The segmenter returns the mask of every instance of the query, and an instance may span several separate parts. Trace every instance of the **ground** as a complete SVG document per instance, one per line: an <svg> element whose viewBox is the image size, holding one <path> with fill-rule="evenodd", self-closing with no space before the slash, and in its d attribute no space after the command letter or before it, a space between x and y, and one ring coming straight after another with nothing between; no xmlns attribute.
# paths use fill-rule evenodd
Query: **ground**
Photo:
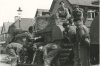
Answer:
<svg viewBox="0 0 100 66"><path fill-rule="evenodd" d="M8 55L4 54L0 54L0 59L0 66L10 66L12 65L8 64L4 62L6 61L2 62L1 61L3 61L3 59ZM100 66L100 65L90 65L93 66Z"/></svg>
<svg viewBox="0 0 100 66"><path fill-rule="evenodd" d="M2 54L0 54L0 66L12 66L9 64L5 64L7 63L2 62L3 58L4 58L8 55Z"/></svg>

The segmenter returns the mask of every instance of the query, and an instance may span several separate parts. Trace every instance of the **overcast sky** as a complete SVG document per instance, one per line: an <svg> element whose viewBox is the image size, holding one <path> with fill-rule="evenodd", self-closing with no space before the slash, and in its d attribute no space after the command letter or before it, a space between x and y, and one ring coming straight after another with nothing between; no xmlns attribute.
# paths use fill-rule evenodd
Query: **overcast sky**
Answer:
<svg viewBox="0 0 100 66"><path fill-rule="evenodd" d="M14 16L17 16L18 14L17 10L19 6L22 8L23 12L22 13L22 17L25 18L34 18L35 12L36 14L36 9L50 9L51 5L53 0L0 0L0 26L4 25L3 24L3 22L8 22L8 21L10 22L14 22Z"/></svg>

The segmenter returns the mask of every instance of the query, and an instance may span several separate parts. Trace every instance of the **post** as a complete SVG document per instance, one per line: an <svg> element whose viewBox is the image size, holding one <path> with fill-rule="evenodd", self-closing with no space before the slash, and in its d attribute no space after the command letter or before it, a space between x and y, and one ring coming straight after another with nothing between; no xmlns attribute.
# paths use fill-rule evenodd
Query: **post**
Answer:
<svg viewBox="0 0 100 66"><path fill-rule="evenodd" d="M21 20L21 13L22 11L20 7L19 8L18 10L17 10L19 18L19 28L21 28L21 24L20 26Z"/></svg>

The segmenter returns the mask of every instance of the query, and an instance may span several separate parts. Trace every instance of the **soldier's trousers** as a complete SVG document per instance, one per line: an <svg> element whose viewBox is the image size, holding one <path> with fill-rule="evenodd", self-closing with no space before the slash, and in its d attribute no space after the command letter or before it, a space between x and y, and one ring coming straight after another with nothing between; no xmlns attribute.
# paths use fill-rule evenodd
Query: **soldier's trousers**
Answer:
<svg viewBox="0 0 100 66"><path fill-rule="evenodd" d="M11 66L16 66L17 64L17 56L14 49L8 49L7 52L10 57L11 61Z"/></svg>
<svg viewBox="0 0 100 66"><path fill-rule="evenodd" d="M44 66L50 66L52 61L57 54L58 52L58 50L54 50L50 51L47 55L44 55Z"/></svg>
<svg viewBox="0 0 100 66"><path fill-rule="evenodd" d="M79 55L80 53L80 58L81 66L90 66L90 56L89 52L90 54L89 50L89 46L80 46L80 51Z"/></svg>
<svg viewBox="0 0 100 66"><path fill-rule="evenodd" d="M90 66L89 59L89 47L87 46L81 46L75 45L74 48L74 66Z"/></svg>
<svg viewBox="0 0 100 66"><path fill-rule="evenodd" d="M79 53L79 47L76 43L74 46L74 66L81 66L80 62Z"/></svg>

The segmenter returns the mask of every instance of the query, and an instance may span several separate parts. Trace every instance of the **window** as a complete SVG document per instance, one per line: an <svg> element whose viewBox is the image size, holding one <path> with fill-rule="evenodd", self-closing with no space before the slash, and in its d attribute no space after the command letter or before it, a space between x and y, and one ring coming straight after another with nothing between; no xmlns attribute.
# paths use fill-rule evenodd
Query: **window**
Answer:
<svg viewBox="0 0 100 66"><path fill-rule="evenodd" d="M48 12L42 12L42 15L45 15L43 16L47 15L47 16L51 14Z"/></svg>
<svg viewBox="0 0 100 66"><path fill-rule="evenodd" d="M93 20L94 19L96 15L95 16L95 11L93 10L89 10L87 13L87 19L89 20Z"/></svg>
<svg viewBox="0 0 100 66"><path fill-rule="evenodd" d="M97 10L95 13L95 16L97 16L99 12Z"/></svg>
<svg viewBox="0 0 100 66"><path fill-rule="evenodd" d="M86 14L88 15L87 18L91 18L91 13L89 12Z"/></svg>

